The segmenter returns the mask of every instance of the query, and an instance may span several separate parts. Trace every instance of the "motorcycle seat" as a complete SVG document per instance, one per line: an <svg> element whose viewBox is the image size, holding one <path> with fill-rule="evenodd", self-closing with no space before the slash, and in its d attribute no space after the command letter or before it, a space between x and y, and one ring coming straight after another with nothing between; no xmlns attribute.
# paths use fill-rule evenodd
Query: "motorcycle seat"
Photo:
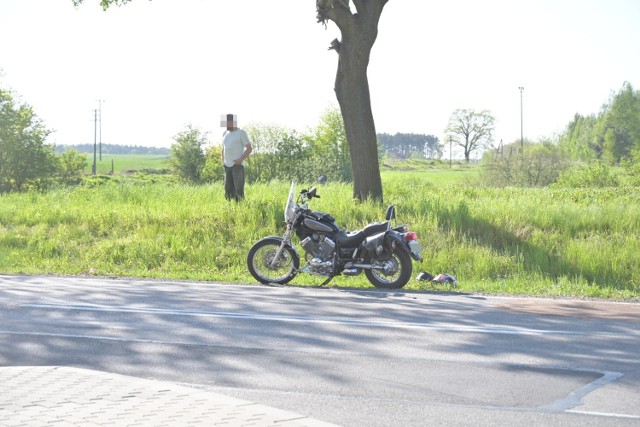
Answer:
<svg viewBox="0 0 640 427"><path fill-rule="evenodd" d="M386 220L385 222L378 222L370 224L369 224L365 227L363 231L366 237L368 237L385 231L389 228L389 224Z"/></svg>
<svg viewBox="0 0 640 427"><path fill-rule="evenodd" d="M360 244L366 237L363 231L347 232L343 231L339 231L336 235L336 239L341 247L354 247Z"/></svg>
<svg viewBox="0 0 640 427"><path fill-rule="evenodd" d="M388 222L380 222L367 225L363 230L357 231L351 231L349 232L341 231L336 234L336 239L339 244L343 247L354 247L358 245L368 237L385 231L388 229Z"/></svg>

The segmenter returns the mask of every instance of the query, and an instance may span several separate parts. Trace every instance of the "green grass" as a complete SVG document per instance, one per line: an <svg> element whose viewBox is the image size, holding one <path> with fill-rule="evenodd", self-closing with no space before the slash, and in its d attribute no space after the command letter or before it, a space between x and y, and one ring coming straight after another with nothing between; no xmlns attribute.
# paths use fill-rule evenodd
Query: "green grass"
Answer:
<svg viewBox="0 0 640 427"><path fill-rule="evenodd" d="M329 184L318 189L323 198L314 200L314 209L332 213L341 225L352 230L382 218L387 204L396 204L399 222L406 223L417 232L424 247L423 262L414 264L414 276L405 289L450 290L450 287L414 280L418 272L449 273L457 277L460 292L494 293L630 300L640 300L640 189L631 187L608 189L563 189L483 188L464 183L476 180L476 169L383 172L385 205L352 201L351 185ZM252 244L263 236L282 234L283 206L290 184L282 182L248 185L244 203L226 203L221 183L195 187L165 182L144 182L131 178L115 177L96 187L85 186L42 193L0 195L0 273L81 275L91 272L100 275L256 283L246 270L246 255ZM334 278L333 286L365 287L370 285L362 276ZM324 278L300 274L292 283L298 285L319 285Z"/></svg>

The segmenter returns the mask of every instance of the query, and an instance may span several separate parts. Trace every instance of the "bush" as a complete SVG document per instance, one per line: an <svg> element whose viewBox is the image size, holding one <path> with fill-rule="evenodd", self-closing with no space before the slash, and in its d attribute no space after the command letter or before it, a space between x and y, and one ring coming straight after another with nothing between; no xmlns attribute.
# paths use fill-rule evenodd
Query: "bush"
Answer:
<svg viewBox="0 0 640 427"><path fill-rule="evenodd" d="M601 162L596 161L586 165L580 165L563 172L559 177L555 185L559 187L578 188L603 187L617 187L620 183L610 167Z"/></svg>
<svg viewBox="0 0 640 427"><path fill-rule="evenodd" d="M84 168L87 166L88 162L86 154L82 154L75 150L67 150L58 156L59 164L59 182L65 185L76 185L82 182Z"/></svg>
<svg viewBox="0 0 640 427"><path fill-rule="evenodd" d="M640 186L640 148L639 148L632 151L630 158L622 158L621 164L626 176L626 181L629 185L636 186Z"/></svg>
<svg viewBox="0 0 640 427"><path fill-rule="evenodd" d="M217 182L224 181L224 169L222 161L222 145L213 145L205 149L205 164L201 178L203 182Z"/></svg>
<svg viewBox="0 0 640 427"><path fill-rule="evenodd" d="M483 172L483 179L488 185L503 186L542 187L547 186L555 182L563 171L568 168L569 160L563 156L560 150L556 145L549 142L539 144L530 145L525 148L524 156L513 150L509 150L510 154L506 156L493 152L488 153L488 156L494 156L492 160L487 161L485 156L485 166Z"/></svg>
<svg viewBox="0 0 640 427"><path fill-rule="evenodd" d="M341 114L336 110L328 110L322 117L319 125L308 134L301 134L296 131L273 125L251 125L245 128L253 144L254 151L247 161L248 169L247 180L251 183L278 180L288 181L293 179L299 182L312 182L320 175L326 175L331 182L350 182L352 178L349 149L345 134Z"/></svg>
<svg viewBox="0 0 640 427"><path fill-rule="evenodd" d="M34 189L44 189L50 186L53 178L57 171L58 163L54 151L54 147L45 143L46 139L50 132L36 115L31 107L25 104L19 105L14 99L12 93L0 88L0 193L16 191L26 191Z"/></svg>
<svg viewBox="0 0 640 427"><path fill-rule="evenodd" d="M171 147L171 164L177 176L181 179L188 182L195 183L201 182L202 175L205 164L205 157L202 148L206 143L206 134L188 124L187 129L174 136L175 143Z"/></svg>

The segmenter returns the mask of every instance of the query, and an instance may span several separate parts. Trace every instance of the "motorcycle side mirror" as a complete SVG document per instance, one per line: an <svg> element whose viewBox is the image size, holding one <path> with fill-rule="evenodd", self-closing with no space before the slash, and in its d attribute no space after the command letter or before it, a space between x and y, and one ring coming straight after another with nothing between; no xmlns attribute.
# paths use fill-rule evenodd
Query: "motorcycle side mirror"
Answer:
<svg viewBox="0 0 640 427"><path fill-rule="evenodd" d="M322 176L318 177L317 182L320 184L325 184L327 181L327 177L324 175L320 175Z"/></svg>
<svg viewBox="0 0 640 427"><path fill-rule="evenodd" d="M396 214L395 207L394 205L390 205L387 209L386 214L386 220L389 221L396 218Z"/></svg>

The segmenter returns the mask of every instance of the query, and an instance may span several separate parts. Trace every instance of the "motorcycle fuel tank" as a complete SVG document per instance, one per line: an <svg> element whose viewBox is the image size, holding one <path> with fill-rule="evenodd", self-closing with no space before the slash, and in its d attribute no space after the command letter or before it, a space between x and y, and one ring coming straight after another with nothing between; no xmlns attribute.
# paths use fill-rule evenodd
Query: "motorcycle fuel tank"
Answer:
<svg viewBox="0 0 640 427"><path fill-rule="evenodd" d="M333 228L328 225L318 221L312 219L306 218L304 220L304 225L309 228L316 231L325 232L330 232L334 231Z"/></svg>

